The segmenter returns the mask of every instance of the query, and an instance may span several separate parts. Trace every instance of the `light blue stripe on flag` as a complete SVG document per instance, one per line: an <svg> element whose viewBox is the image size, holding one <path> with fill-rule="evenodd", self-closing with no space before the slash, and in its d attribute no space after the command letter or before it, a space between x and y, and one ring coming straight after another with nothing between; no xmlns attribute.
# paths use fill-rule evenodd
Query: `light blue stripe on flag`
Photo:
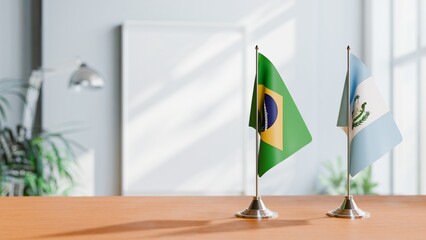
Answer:
<svg viewBox="0 0 426 240"><path fill-rule="evenodd" d="M354 98L354 95L356 88L361 82L365 80L371 76L371 74L369 70L361 60L353 54L350 54L350 61L351 89L351 104Z"/></svg>
<svg viewBox="0 0 426 240"><path fill-rule="evenodd" d="M350 89L351 91L350 96L352 109L353 108L354 94L356 89L359 84L371 76L369 69L365 65L359 58L352 54L350 54L350 77L351 85ZM346 95L347 87L347 75L346 78L343 92L341 102L338 119L337 126L342 127L347 126L347 93Z"/></svg>
<svg viewBox="0 0 426 240"><path fill-rule="evenodd" d="M354 137L351 144L351 155L350 170L351 176L355 176L359 172L384 155L402 141L402 137L393 119L392 114L389 112L384 115L363 129L357 134Z"/></svg>

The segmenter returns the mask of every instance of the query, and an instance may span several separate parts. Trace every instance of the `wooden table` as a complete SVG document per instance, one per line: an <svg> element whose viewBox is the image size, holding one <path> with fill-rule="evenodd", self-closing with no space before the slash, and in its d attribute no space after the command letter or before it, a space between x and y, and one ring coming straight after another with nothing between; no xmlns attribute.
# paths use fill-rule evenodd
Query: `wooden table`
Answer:
<svg viewBox="0 0 426 240"><path fill-rule="evenodd" d="M355 196L356 201L361 208L371 213L371 218L358 220L330 218L325 216L326 211L336 208L344 198L340 196L289 196L287 197L262 197L267 206L279 213L279 217L271 220L251 220L234 218L234 213L248 206L252 197L69 197L30 197L0 198L0 239L151 239L155 238L176 239L357 239L426 239L426 196Z"/></svg>

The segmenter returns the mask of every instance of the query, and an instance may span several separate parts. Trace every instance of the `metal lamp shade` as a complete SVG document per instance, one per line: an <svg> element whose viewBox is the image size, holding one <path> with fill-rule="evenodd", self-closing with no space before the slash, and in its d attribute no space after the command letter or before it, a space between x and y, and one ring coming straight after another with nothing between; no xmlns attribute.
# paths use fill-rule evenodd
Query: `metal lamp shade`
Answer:
<svg viewBox="0 0 426 240"><path fill-rule="evenodd" d="M74 89L78 90L83 88L86 89L98 89L103 88L104 84L104 79L93 69L89 67L85 64L84 63L79 66L79 67L72 75L70 79L69 86Z"/></svg>

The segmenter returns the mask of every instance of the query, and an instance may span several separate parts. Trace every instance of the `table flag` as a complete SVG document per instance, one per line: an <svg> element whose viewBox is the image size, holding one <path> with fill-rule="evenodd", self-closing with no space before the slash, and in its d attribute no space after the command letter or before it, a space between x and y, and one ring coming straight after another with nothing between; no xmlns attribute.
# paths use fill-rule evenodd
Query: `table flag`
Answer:
<svg viewBox="0 0 426 240"><path fill-rule="evenodd" d="M253 89L253 93L250 116L249 125L256 129L256 114L258 108L259 110L259 123L258 130L260 134L259 161L258 175L261 176L273 167L293 154L306 145L311 142L312 138L310 133L288 90L274 65L263 55L258 52L258 107L256 110L256 88Z"/></svg>
<svg viewBox="0 0 426 240"><path fill-rule="evenodd" d="M352 177L381 157L402 141L402 137L398 128L388 107L381 96L379 91L373 80L373 78L368 69L360 59L354 55L350 53L350 98L352 118L349 124L351 126L350 137L351 150L350 155L350 173ZM337 126L342 127L347 134L347 98L346 89L348 78L348 74L346 74L346 81L342 96Z"/></svg>

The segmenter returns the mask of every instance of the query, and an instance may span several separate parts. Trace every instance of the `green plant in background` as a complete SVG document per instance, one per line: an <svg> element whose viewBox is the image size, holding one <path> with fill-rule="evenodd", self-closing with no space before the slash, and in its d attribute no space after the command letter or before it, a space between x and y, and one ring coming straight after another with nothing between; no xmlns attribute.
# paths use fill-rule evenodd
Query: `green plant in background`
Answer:
<svg viewBox="0 0 426 240"><path fill-rule="evenodd" d="M54 132L44 131L36 133L30 138L26 131L30 131L19 125L16 127L16 131L4 126L4 121L7 117L6 110L10 108L9 96L16 96L25 103L26 98L23 92L31 86L28 84L14 80L5 80L0 82L0 191L0 195L5 196L31 196L54 195L68 195L69 191L73 188L75 181L72 171L73 167L76 167L74 148L82 148L80 145L63 135L69 131Z"/></svg>
<svg viewBox="0 0 426 240"><path fill-rule="evenodd" d="M74 160L75 156L73 149L77 144L66 138L60 133L42 132L33 137L29 138L25 137L26 128L18 126L15 134L10 128L3 128L0 133L0 161L2 169L1 173L2 195L18 195L31 196L54 195L67 195L74 185L75 181L71 170L75 164Z"/></svg>
<svg viewBox="0 0 426 240"><path fill-rule="evenodd" d="M346 189L347 173L346 164L343 163L341 157L337 157L337 161L328 161L324 163L324 167L325 171L323 175L320 176L321 188L320 193L326 194L339 195L346 195ZM374 191L378 184L372 180L372 170L371 166L361 172L351 179L351 194L359 195L378 194Z"/></svg>

